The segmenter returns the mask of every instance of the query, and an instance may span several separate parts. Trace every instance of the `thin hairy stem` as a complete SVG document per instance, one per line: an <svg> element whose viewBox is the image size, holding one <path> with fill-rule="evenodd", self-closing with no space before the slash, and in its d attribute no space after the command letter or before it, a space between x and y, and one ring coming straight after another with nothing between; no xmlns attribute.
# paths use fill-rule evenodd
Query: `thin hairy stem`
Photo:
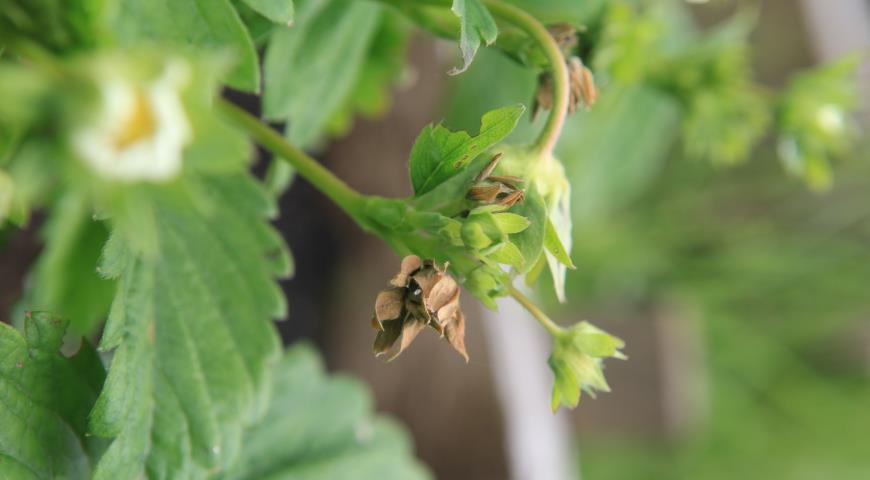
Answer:
<svg viewBox="0 0 870 480"><path fill-rule="evenodd" d="M516 27L522 31L538 44L547 59L553 80L553 103L545 125L532 147L543 158L549 158L556 144L568 113L570 85L568 72L564 56L556 41L542 23L523 9L499 0L483 0L484 4L495 17ZM383 3L393 6L426 30L443 37L459 38L459 22L453 14L439 15L435 7L450 8L453 0L379 0Z"/></svg>
<svg viewBox="0 0 870 480"><path fill-rule="evenodd" d="M217 108L229 119L248 134L263 147L295 168L300 175L333 201L363 227L367 227L366 222L361 210L363 206L363 195L353 189L315 160L296 147L287 142L281 135L262 121L236 105L224 99L217 101Z"/></svg>
<svg viewBox="0 0 870 480"><path fill-rule="evenodd" d="M519 303L553 336L557 336L563 332L563 328L558 325L553 321L529 298L517 289L511 285L507 287L509 294Z"/></svg>
<svg viewBox="0 0 870 480"><path fill-rule="evenodd" d="M484 3L496 17L512 24L527 33L534 41L538 43L550 64L550 72L552 76L554 90L553 103L544 127L533 145L534 150L543 156L548 158L553 151L560 135L568 113L570 88L569 81L569 76L564 56L556 41L544 25L528 12L499 0L484 0Z"/></svg>

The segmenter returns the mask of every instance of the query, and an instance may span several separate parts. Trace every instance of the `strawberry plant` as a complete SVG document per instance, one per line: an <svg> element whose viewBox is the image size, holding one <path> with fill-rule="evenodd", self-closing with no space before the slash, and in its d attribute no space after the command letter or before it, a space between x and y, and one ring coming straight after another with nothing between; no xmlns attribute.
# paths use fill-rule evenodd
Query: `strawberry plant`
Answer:
<svg viewBox="0 0 870 480"><path fill-rule="evenodd" d="M617 1L437 0L8 0L0 3L0 222L6 230L25 227L44 214L43 246L12 324L0 327L0 385L4 406L0 426L0 478L54 478L425 478L428 474L412 457L405 432L391 421L374 415L365 388L353 380L326 376L310 346L283 347L272 322L288 315L277 280L293 274L293 256L269 221L277 215L276 201L297 175L315 187L365 231L389 245L397 253L396 272L358 320L372 323L373 354L395 360L421 332L430 331L468 360L463 334L476 323L458 307L462 290L492 309L498 297L513 297L551 334L552 408L577 406L582 392L609 391L603 370L605 359L625 359L623 341L587 322L560 326L526 292L544 281L564 301L566 272L577 267L572 259L571 185L556 149L568 118L612 106L598 97L644 85L670 94L683 113L683 140L688 153L727 165L745 160L768 130L774 130L786 169L820 190L831 184L830 158L848 147L851 136L847 115L856 102L850 74L857 63L852 59L799 76L782 92L767 92L751 82L743 18L674 49L664 31L670 8ZM356 191L308 154L350 129L356 115L376 116L389 108L391 89L402 75L408 39L416 29L458 42L456 64L443 74L463 77L482 48L495 50L537 78L522 104L489 105L472 132L435 122L423 128L407 156L411 197L385 198ZM254 115L222 95L230 88L259 96L262 115ZM273 154L265 177L251 172L255 144ZM529 142L519 142L516 130L531 130Z"/></svg>

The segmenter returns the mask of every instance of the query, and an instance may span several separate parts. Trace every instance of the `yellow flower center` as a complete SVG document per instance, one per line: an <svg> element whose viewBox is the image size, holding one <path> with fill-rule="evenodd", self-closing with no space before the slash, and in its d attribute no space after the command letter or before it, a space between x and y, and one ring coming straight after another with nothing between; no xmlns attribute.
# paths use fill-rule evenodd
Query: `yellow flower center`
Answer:
<svg viewBox="0 0 870 480"><path fill-rule="evenodd" d="M123 128L114 140L114 145L117 150L123 150L140 140L154 134L156 130L156 120L144 94L138 90L134 96L133 107L123 124Z"/></svg>

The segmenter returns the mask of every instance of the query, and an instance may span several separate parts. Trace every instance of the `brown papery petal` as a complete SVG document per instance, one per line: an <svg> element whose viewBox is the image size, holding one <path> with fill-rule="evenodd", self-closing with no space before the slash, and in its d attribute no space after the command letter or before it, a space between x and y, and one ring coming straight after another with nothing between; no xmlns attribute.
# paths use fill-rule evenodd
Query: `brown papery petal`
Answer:
<svg viewBox="0 0 870 480"><path fill-rule="evenodd" d="M494 170L498 164L503 155L502 153L496 153L491 159L488 163L475 178L475 182L479 182L489 177Z"/></svg>
<svg viewBox="0 0 870 480"><path fill-rule="evenodd" d="M390 281L390 285L394 287L403 288L407 287L410 276L400 272L393 277Z"/></svg>
<svg viewBox="0 0 870 480"><path fill-rule="evenodd" d="M458 300L459 287L455 280L450 275L444 275L439 282L434 285L428 295L424 297L424 303L427 309L433 312L437 312L445 305L452 300L454 301Z"/></svg>
<svg viewBox="0 0 870 480"><path fill-rule="evenodd" d="M482 184L478 185L473 185L469 190L466 197L471 200L480 201L490 203L494 201L501 190L501 186L497 184Z"/></svg>
<svg viewBox="0 0 870 480"><path fill-rule="evenodd" d="M398 357L403 351L409 347L419 333L426 327L427 323L418 319L410 318L402 324L401 338L399 346L396 352L389 357L389 361Z"/></svg>
<svg viewBox="0 0 870 480"><path fill-rule="evenodd" d="M401 288L390 288L379 293L376 300L375 311L376 319L381 322L398 318L401 314L402 310L405 290Z"/></svg>
<svg viewBox="0 0 870 480"><path fill-rule="evenodd" d="M413 276L414 281L409 288L413 290L414 286L413 283L420 288L420 298L425 299L429 296L434 286L443 278L444 274L438 271L437 271L434 266L422 269Z"/></svg>
<svg viewBox="0 0 870 480"><path fill-rule="evenodd" d="M411 301L406 299L405 306L407 313L408 317L415 318L427 323L431 320L431 316L427 310L422 304Z"/></svg>
<svg viewBox="0 0 870 480"><path fill-rule="evenodd" d="M379 332L378 333L373 344L373 353L377 356L383 355L389 351L402 333L402 322L399 320L391 320L393 321L383 322L384 330Z"/></svg>
<svg viewBox="0 0 870 480"><path fill-rule="evenodd" d="M443 325L447 324L458 311L460 307L459 300L460 294L460 290L457 288L456 292L450 300L437 311L437 318L439 323Z"/></svg>
<svg viewBox="0 0 870 480"><path fill-rule="evenodd" d="M587 107L591 107L596 101L598 97L598 92L594 82L594 79L591 72L587 67L583 67L582 76L582 94L583 100Z"/></svg>
<svg viewBox="0 0 870 480"><path fill-rule="evenodd" d="M404 257L401 263L400 272L406 275L410 275L414 273L419 269L420 269L423 263L420 257L416 255L409 255Z"/></svg>
<svg viewBox="0 0 870 480"><path fill-rule="evenodd" d="M371 318L370 323L373 329L380 331L384 330L382 322L378 320L375 314L373 314Z"/></svg>
<svg viewBox="0 0 870 480"><path fill-rule="evenodd" d="M489 181L497 182L512 188L516 189L520 188L525 181L523 178L515 176L497 176L493 175L489 177Z"/></svg>
<svg viewBox="0 0 870 480"><path fill-rule="evenodd" d="M446 325L444 329L447 342L458 352L464 357L466 362L470 360L464 343L465 325L465 321L463 313L458 310L454 320Z"/></svg>
<svg viewBox="0 0 870 480"><path fill-rule="evenodd" d="M498 200L497 204L510 208L517 203L522 201L524 198L524 190L517 190Z"/></svg>

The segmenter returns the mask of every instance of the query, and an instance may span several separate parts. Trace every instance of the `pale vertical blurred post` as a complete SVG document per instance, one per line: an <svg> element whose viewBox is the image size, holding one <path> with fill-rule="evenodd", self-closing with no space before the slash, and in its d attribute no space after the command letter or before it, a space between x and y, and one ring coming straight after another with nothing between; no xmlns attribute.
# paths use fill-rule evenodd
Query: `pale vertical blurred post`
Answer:
<svg viewBox="0 0 870 480"><path fill-rule="evenodd" d="M550 409L550 394L552 386L552 376L546 362L550 349L550 337L522 307L510 298L503 298L498 301L499 312L486 311L482 316L497 394L502 407L505 430L509 471L513 480L567 480L580 478L579 467L573 447L567 413L563 409L554 415Z"/></svg>

